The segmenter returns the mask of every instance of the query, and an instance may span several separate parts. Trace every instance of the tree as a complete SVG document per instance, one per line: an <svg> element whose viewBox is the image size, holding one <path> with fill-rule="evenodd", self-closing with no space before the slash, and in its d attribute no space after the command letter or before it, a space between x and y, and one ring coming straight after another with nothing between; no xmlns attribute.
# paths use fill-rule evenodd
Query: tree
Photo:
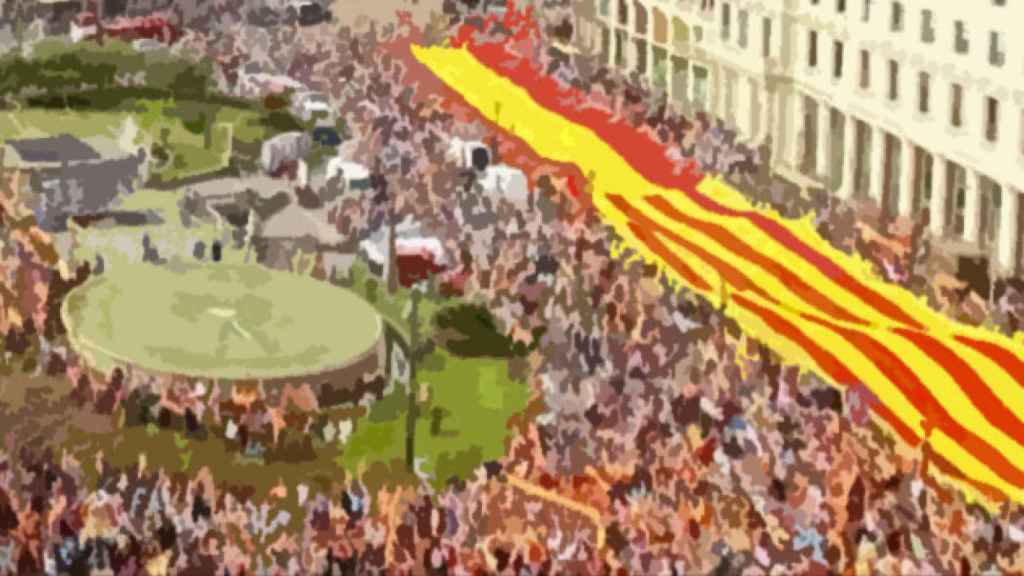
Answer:
<svg viewBox="0 0 1024 576"><path fill-rule="evenodd" d="M512 339L499 330L493 315L485 306L467 303L447 307L436 315L434 319L439 341L443 346L455 354L467 357L507 357L514 354Z"/></svg>
<svg viewBox="0 0 1024 576"><path fill-rule="evenodd" d="M183 125L190 133L203 135L204 148L209 149L212 145L212 134L214 114L210 110L210 106L202 102L190 101L179 101L175 107L171 110L171 114L181 119Z"/></svg>

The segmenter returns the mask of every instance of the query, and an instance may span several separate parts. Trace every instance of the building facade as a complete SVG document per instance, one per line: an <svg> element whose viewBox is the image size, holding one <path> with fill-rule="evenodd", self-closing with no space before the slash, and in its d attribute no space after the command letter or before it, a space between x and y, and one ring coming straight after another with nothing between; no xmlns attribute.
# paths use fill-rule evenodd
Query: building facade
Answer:
<svg viewBox="0 0 1024 576"><path fill-rule="evenodd" d="M1007 0L977 0L970 2L938 2L931 0L580 0L578 39L616 68L637 72L687 113L702 109L732 124L751 145L771 144L773 171L797 181L810 181L841 197L870 202L897 219L919 217L927 209L931 233L951 255L984 259L997 275L1021 273L1023 218L1019 196L1024 188L1024 37L1014 33L1013 23L1024 22L1024 4Z"/></svg>

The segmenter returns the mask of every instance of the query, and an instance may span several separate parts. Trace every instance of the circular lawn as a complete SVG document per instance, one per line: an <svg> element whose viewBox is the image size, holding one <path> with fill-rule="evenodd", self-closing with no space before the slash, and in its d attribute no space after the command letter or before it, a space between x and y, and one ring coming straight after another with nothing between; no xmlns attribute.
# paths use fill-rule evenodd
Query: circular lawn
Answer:
<svg viewBox="0 0 1024 576"><path fill-rule="evenodd" d="M64 302L63 315L72 344L97 370L108 371L121 364L160 373L214 379L274 379L313 375L340 368L374 348L382 336L383 324L375 309L351 292L307 277L251 266L215 264L176 267L138 264L112 267L71 292Z"/></svg>

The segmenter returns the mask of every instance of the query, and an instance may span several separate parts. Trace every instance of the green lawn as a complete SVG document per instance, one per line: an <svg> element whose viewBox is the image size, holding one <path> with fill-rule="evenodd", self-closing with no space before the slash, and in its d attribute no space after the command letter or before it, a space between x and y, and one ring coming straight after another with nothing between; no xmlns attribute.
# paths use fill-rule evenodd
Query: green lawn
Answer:
<svg viewBox="0 0 1024 576"><path fill-rule="evenodd" d="M463 477L483 461L500 458L505 452L504 443L510 432L507 427L508 420L526 407L530 391L526 384L509 376L507 358L463 358L438 347L419 364L418 381L430 391L428 405L422 405L417 427L417 456L426 459L422 470L432 476L439 485L454 475ZM372 405L369 413L356 421L352 439L338 459L347 470L356 470L361 466L404 461L407 402L406 388L397 384L394 393ZM345 283L372 302L380 314L408 341L409 335L408 323L410 290L400 287L396 294L388 296L385 284L358 263L352 269ZM419 311L421 333L432 333L434 315L450 302L428 292L421 300ZM440 435L431 435L431 413L437 407L444 412Z"/></svg>
<svg viewBox="0 0 1024 576"><path fill-rule="evenodd" d="M262 116L258 111L210 104L186 103L189 113L201 112L207 114L212 127L210 147L206 148L203 132L193 132L186 128L184 117L178 111L179 106L170 100L126 100L113 111L90 111L30 108L0 113L0 135L11 138L36 138L68 133L101 147L131 149L137 146L151 147L155 142L162 145L165 141L169 157L162 163L154 163L150 177L165 183L217 171L227 167L231 154L233 138L246 143L259 142L268 136L270 130L261 122ZM134 135L125 136L126 128L133 123L135 128Z"/></svg>
<svg viewBox="0 0 1024 576"><path fill-rule="evenodd" d="M422 386L429 390L429 403L420 406L421 414L417 421L416 454L424 459L423 471L433 475L436 484L442 484L453 476L464 477L482 462L500 458L505 452L505 440L511 434L507 424L511 417L525 409L530 392L525 384L509 378L505 359L486 358L459 358L440 348L424 360L418 378ZM397 385L394 392L372 406L368 414L356 421L353 435L338 460L347 470L357 470L362 463L404 461L407 403L406 390ZM432 412L441 408L443 415L439 435L432 434Z"/></svg>

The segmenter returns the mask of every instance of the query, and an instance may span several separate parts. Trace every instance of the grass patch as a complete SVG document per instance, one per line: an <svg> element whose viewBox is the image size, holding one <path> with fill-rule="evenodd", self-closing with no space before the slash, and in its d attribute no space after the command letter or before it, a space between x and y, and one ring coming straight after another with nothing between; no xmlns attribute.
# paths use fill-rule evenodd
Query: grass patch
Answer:
<svg viewBox="0 0 1024 576"><path fill-rule="evenodd" d="M223 264L195 264L176 270L169 267L144 264L119 267L92 278L71 292L64 301L63 315L70 339L91 365L105 372L121 362L162 373L187 375L212 379L281 378L320 373L340 367L377 347L382 329L379 316L365 301L349 291L313 279L257 266L234 266Z"/></svg>
<svg viewBox="0 0 1024 576"><path fill-rule="evenodd" d="M175 112L183 103L176 103L172 100L144 99L127 99L118 103L116 109L99 111L29 108L14 111L0 112L0 134L10 138L38 138L67 133L89 142L100 149L132 151L138 145L150 150L162 148L167 157L155 159L150 175L154 182L165 184L223 170L228 167L233 153L233 142L241 143L243 149L251 150L275 131L265 122L262 111L209 103L187 102L191 113L202 114L210 126L210 140L208 148L204 132L190 130L182 117ZM124 136L123 129L130 118L138 129L134 135Z"/></svg>
<svg viewBox="0 0 1024 576"><path fill-rule="evenodd" d="M508 377L507 360L488 358L461 358L439 348L423 362L418 377L423 387L429 389L429 402L420 406L421 413L417 421L416 456L424 459L423 471L433 476L435 485L441 486L452 476L464 477L483 462L499 458L505 453L505 440L511 435L507 425L509 418L524 410L530 393L526 384ZM404 460L407 400L405 388L397 385L395 391L371 407L369 413L356 421L352 437L337 461L346 469L355 470L374 461ZM436 408L443 414L439 433L433 434L433 414Z"/></svg>

